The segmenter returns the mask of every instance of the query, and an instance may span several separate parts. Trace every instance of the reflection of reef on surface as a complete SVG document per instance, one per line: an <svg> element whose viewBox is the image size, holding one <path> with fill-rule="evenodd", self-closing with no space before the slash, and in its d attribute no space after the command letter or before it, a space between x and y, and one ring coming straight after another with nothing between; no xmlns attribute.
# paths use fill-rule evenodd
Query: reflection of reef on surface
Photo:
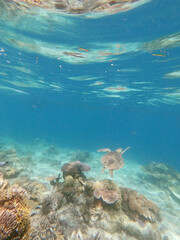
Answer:
<svg viewBox="0 0 180 240"><path fill-rule="evenodd" d="M13 1L17 3L26 6L26 4L31 5L38 6L44 8L52 9L71 14L78 14L90 12L102 12L115 13L129 10L150 0L115 0L111 1L107 0L55 0L57 1L51 0L15 0Z"/></svg>
<svg viewBox="0 0 180 240"><path fill-rule="evenodd" d="M153 51L159 49L169 48L174 47L172 48L180 46L180 34L178 31L178 33L162 37L148 42L144 42L142 45L142 49L145 49L147 51Z"/></svg>

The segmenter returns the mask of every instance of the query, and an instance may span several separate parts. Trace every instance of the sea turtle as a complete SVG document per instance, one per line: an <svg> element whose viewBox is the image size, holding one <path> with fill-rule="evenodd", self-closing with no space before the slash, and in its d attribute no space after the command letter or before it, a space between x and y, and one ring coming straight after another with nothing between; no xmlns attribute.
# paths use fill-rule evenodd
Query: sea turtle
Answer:
<svg viewBox="0 0 180 240"><path fill-rule="evenodd" d="M124 164L124 161L122 157L123 153L131 147L128 147L124 150L123 150L120 148L114 151L112 151L109 149L101 149L97 151L100 152L107 152L106 154L102 156L101 161L103 168L101 172L102 173L106 170L104 169L109 169L109 173L112 178L113 178L113 170L122 168Z"/></svg>

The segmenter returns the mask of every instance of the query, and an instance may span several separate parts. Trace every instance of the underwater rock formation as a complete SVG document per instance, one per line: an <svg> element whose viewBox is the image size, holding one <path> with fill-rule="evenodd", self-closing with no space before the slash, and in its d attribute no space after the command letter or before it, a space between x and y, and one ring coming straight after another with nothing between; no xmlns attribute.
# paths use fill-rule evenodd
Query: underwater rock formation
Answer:
<svg viewBox="0 0 180 240"><path fill-rule="evenodd" d="M30 214L30 210L25 201L26 197L26 191L22 188L17 185L8 186L7 182L3 184L3 178L1 173L0 188L0 239L3 240L9 239L8 240L28 239L28 232L30 224L30 219L29 221Z"/></svg>
<svg viewBox="0 0 180 240"><path fill-rule="evenodd" d="M88 180L77 175L65 175L64 181L56 185L52 193L45 196L43 201L42 201L40 213L33 216L32 219L32 230L30 234L30 239L47 239L48 235L50 239L63 239L73 239L90 240L94 239L103 240L117 240L121 239L125 240L162 240L161 230L159 227L158 207L152 202L131 189L122 188L117 186L113 181L109 180L98 181ZM131 194L135 201L134 207L131 202ZM109 193L114 193L111 197ZM129 197L125 198L125 193Z"/></svg>
<svg viewBox="0 0 180 240"><path fill-rule="evenodd" d="M101 181L95 181L93 184L93 188L94 190L93 195L95 199L94 198L93 207L96 209L110 208L119 209L121 208L121 204L122 200L121 191L113 181L109 180L105 180Z"/></svg>

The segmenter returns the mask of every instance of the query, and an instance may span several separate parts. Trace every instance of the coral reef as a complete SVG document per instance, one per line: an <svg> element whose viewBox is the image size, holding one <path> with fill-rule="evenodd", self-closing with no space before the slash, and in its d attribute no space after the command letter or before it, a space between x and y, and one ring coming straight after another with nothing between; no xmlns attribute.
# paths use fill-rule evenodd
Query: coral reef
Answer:
<svg viewBox="0 0 180 240"><path fill-rule="evenodd" d="M96 189L94 192L94 197L98 199L100 199L101 198L105 203L112 204L116 202L118 200L119 196L117 192L113 190L100 189Z"/></svg>
<svg viewBox="0 0 180 240"><path fill-rule="evenodd" d="M0 192L0 239L3 240L9 239L10 240L27 239L28 235L28 231L30 223L29 216L30 218L30 211L25 201L26 197L26 191L22 188L17 185L10 186L7 184L0 184ZM2 182L3 181L2 174L1 176L1 183Z"/></svg>
<svg viewBox="0 0 180 240"><path fill-rule="evenodd" d="M20 178L15 181L14 180L14 184L17 184L27 191L28 195L28 199L26 201L31 209L31 210L37 207L41 202L43 198L43 193L44 195L46 191L47 193L47 189L45 185L38 181L30 179L31 178L25 177L24 178Z"/></svg>
<svg viewBox="0 0 180 240"><path fill-rule="evenodd" d="M74 240L113 240L163 240L174 239L169 229L175 226L175 222L178 217L178 207L174 203L175 197L178 204L180 197L180 179L179 175L175 170L164 164L154 163L143 168L144 173L141 171L135 173L135 177L140 174L142 181L138 182L139 178L128 178L131 173L129 168L126 176L124 175L124 184L121 180L123 188L118 186L113 180L98 180L87 177L92 175L86 174L86 170L90 170L89 166L84 162L91 159L90 154L81 154L81 152L73 155L71 153L60 151L53 146L48 148L47 144L41 143L40 147L34 144L32 149L8 148L15 145L13 144L0 147L0 162L5 164L0 165L0 199L0 240L20 239L39 240L49 239ZM154 203L130 188L124 188L131 185L133 179L137 180L136 185L142 183L142 185L138 188L153 199L157 198L157 203L163 210L161 223L160 214L158 208ZM63 172L58 172L60 166L62 166L62 159L75 160L74 162L66 163L62 168ZM167 218L171 222L166 229ZM18 225L19 221L23 221L26 225ZM39 164L44 159L42 169ZM18 234L12 229L16 227ZM28 217L22 218L21 213ZM117 148L117 153L123 151ZM38 152L41 147L44 151ZM128 169L124 168L124 174ZM145 186L144 180L148 180ZM16 169L19 174L15 175ZM19 198L14 197L15 193ZM3 225L1 227L1 221L3 221ZM178 234L178 226L176 231ZM4 231L7 231L6 236ZM23 233L23 226L25 229Z"/></svg>
<svg viewBox="0 0 180 240"><path fill-rule="evenodd" d="M156 204L149 200L145 198L145 196L139 194L134 190L127 188L121 188L122 196L123 197L122 206L123 210L127 213L129 217L133 219L133 220L142 219L146 221L152 222L156 222L159 216L158 215L159 210Z"/></svg>
<svg viewBox="0 0 180 240"><path fill-rule="evenodd" d="M75 161L73 162L67 163L62 166L61 171L63 172L63 176L64 178L69 175L70 175L76 178L83 177L84 177L83 171L90 171L90 168L88 164L83 163L79 161Z"/></svg>
<svg viewBox="0 0 180 240"><path fill-rule="evenodd" d="M49 218L48 218L44 215L39 216L37 215L34 216L31 225L31 230L29 238L31 240L37 239L38 240L66 240L64 237L64 236L61 231L61 225L58 225L58 219L56 219L55 213L54 215L49 216Z"/></svg>
<svg viewBox="0 0 180 240"><path fill-rule="evenodd" d="M49 181L50 185L55 186L58 184L59 184L59 183L62 178L60 173L58 176L54 175L53 176L49 176L45 179L48 181Z"/></svg>
<svg viewBox="0 0 180 240"><path fill-rule="evenodd" d="M56 184L52 193L45 196L42 202L40 212L32 217L32 230L30 234L30 239L48 239L58 239L58 235L60 239L74 239L89 240L93 239L104 240L116 240L120 239L135 240L162 240L161 232L158 226L158 209L156 205L141 195L131 189L120 188L112 180L95 181L84 178L78 174L67 173L63 181ZM131 198L135 200L134 206L130 200Z"/></svg>
<svg viewBox="0 0 180 240"><path fill-rule="evenodd" d="M75 240L79 239L84 240L90 240L94 239L101 240L159 240L163 240L162 234L162 229L159 224L160 220L158 207L144 196L131 189L119 187L116 183L111 180L96 181L93 179L87 179L83 172L90 171L90 167L86 163L78 161L75 161L64 164L61 169L63 177L60 175L44 178L50 182L48 188L39 181L30 179L29 177L23 177L23 174L18 175L18 178L10 181L15 185L10 186L4 179L2 173L0 173L0 221L4 224L0 225L0 239L3 240L7 239L11 240L26 239L32 240L36 239L40 240L47 239ZM4 153L3 161L6 161L7 154ZM8 169L13 169L12 164ZM4 177L9 178L5 173ZM11 158L7 161L11 163ZM6 167L1 167L2 170Z"/></svg>
<svg viewBox="0 0 180 240"><path fill-rule="evenodd" d="M109 209L113 208L116 209L120 209L122 200L121 191L113 181L109 180L104 180L102 181L95 181L93 184L93 188L94 190L93 195L95 199L94 200L93 207L94 205L95 209L102 209L104 208Z"/></svg>

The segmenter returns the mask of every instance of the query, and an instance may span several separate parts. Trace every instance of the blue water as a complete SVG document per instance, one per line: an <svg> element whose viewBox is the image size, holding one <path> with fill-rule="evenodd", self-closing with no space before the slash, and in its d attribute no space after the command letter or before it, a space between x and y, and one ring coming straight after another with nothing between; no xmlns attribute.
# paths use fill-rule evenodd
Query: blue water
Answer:
<svg viewBox="0 0 180 240"><path fill-rule="evenodd" d="M0 199L0 240L13 231L12 238L18 234L28 232L31 239L51 239L92 239L111 240L124 239L179 240L180 232L178 225L180 213L180 179L179 175L180 167L180 44L180 0L140 0L128 5L126 0L108 1L111 11L76 14L64 13L58 10L34 5L52 0L28 0L29 4L25 4L26 0L0 0L0 191L5 195L13 193L11 199ZM105 169L107 162L103 162L103 149L125 149L131 147L124 155L118 150L112 159L120 169ZM116 198L115 202L95 196L96 189L112 198L113 190ZM133 9L112 13L113 8L117 11L118 1ZM8 229L2 222L2 216L8 223L15 219L19 220L16 226ZM26 190L28 199L27 206L30 210L27 214L19 200L24 200ZM19 212L30 220L30 231L28 225L28 221L23 224ZM66 179L65 169L72 165L75 169L66 174L71 176ZM159 214L151 202L144 200L143 196L156 204L160 210ZM131 188L138 192L140 196L135 192L124 188ZM28 229L21 231L21 224ZM83 175L83 170L90 170ZM23 190L13 184L18 184Z"/></svg>
<svg viewBox="0 0 180 240"><path fill-rule="evenodd" d="M5 14L1 17L0 30L0 47L2 55L0 55L0 115L0 136L11 138L18 142L30 142L37 138L43 139L50 143L59 146L92 151L106 147L114 149L121 146L131 146L129 156L142 163L147 163L152 161L167 163L180 170L179 159L180 151L179 147L180 137L180 99L179 76L180 32L179 16L180 6L178 0L153 0L129 11L96 18L90 18L85 15L72 16L63 14L63 19L59 18L59 13L51 13L44 16L25 15L12 17ZM75 56L67 55L68 51L75 54ZM175 76L167 75L176 72ZM125 88L119 92L118 88ZM36 7L34 11L39 11ZM115 54L119 52L123 54Z"/></svg>

